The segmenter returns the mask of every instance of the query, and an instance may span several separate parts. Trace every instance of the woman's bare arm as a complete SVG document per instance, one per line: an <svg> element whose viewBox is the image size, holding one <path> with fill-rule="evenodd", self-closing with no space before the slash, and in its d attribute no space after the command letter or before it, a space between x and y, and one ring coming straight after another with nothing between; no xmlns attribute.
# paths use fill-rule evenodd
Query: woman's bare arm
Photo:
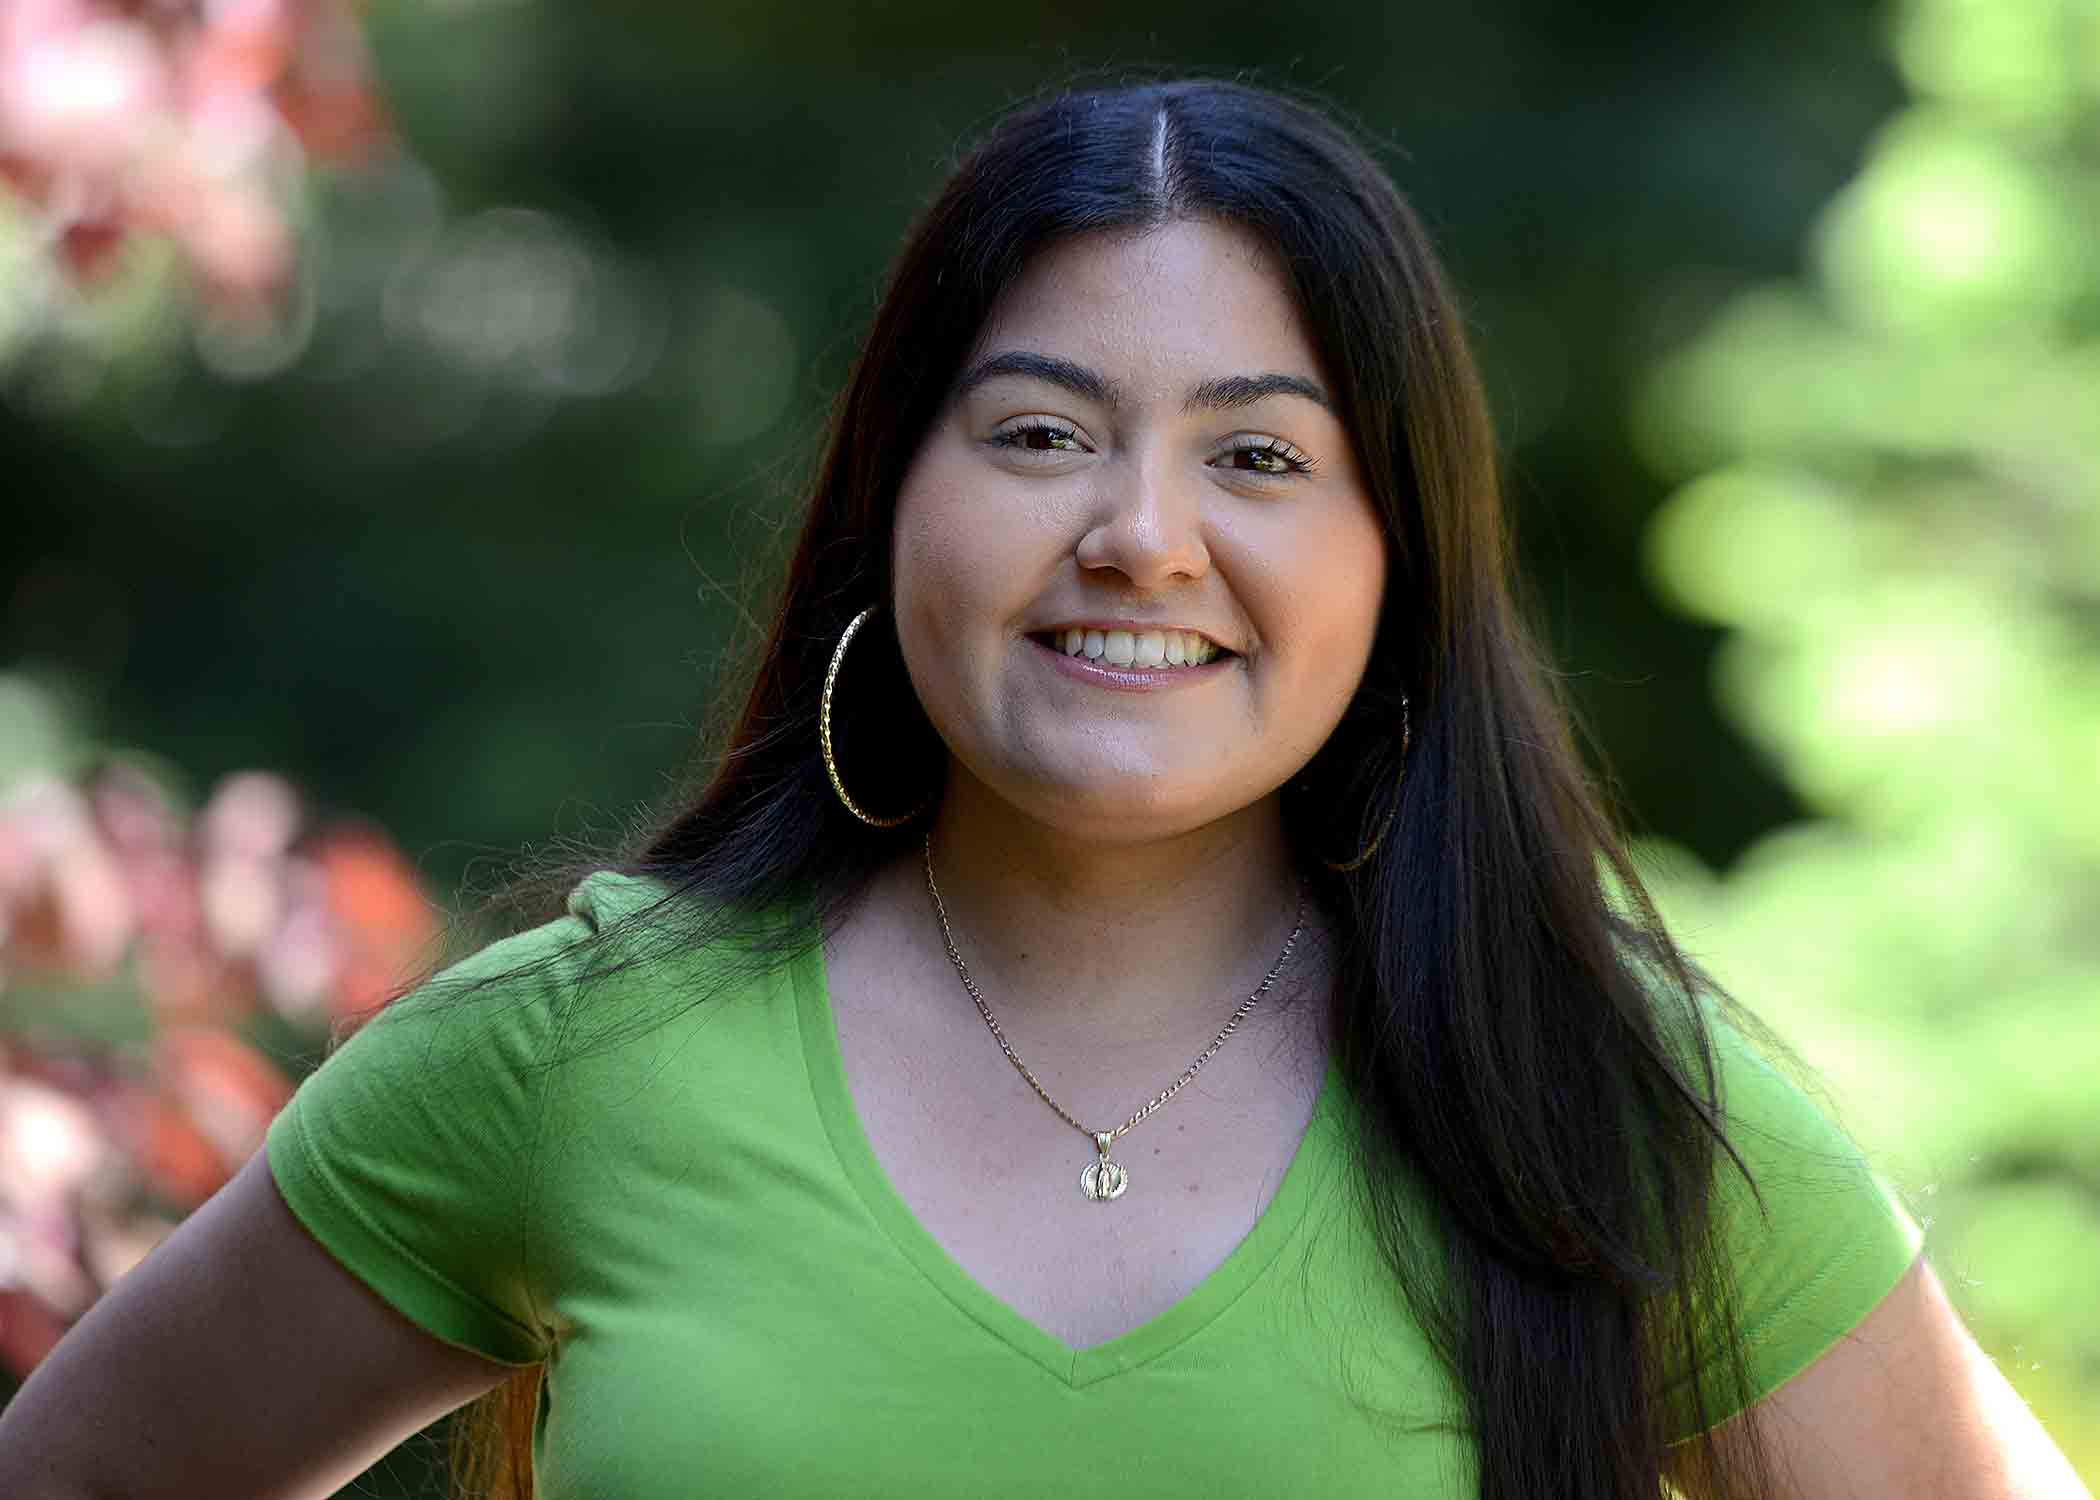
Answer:
<svg viewBox="0 0 2100 1500"><path fill-rule="evenodd" d="M286 1209L260 1151L227 1184L105 1295L42 1363L0 1417L0 1494L15 1500L141 1500L145 1497L326 1497L417 1430L500 1383L512 1369L440 1341L404 1319L322 1249Z"/></svg>
<svg viewBox="0 0 2100 1500"><path fill-rule="evenodd" d="M1741 1422L1756 1421L1777 1463L1781 1500L2092 1500L2088 1492L2037 1420L1963 1326L1928 1264L1922 1258L1859 1327L1798 1377L1719 1430L1724 1448ZM1687 1466L1669 1477L1695 1500L1707 1491L1687 1463L1694 1450L1680 1449Z"/></svg>

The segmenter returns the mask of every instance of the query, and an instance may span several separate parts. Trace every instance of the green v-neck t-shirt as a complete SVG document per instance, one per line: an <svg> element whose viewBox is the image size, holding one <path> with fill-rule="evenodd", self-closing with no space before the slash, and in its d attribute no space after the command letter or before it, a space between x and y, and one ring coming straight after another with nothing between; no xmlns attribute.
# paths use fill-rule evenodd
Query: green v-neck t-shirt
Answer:
<svg viewBox="0 0 2100 1500"><path fill-rule="evenodd" d="M818 944L771 968L726 969L715 951L672 952L583 984L596 930L655 903L662 886L606 871L578 886L562 919L494 945L392 1004L310 1075L267 1133L267 1162L290 1210L349 1272L432 1336L507 1364L547 1363L532 1451L540 1497L912 1497L1302 1494L1457 1498L1477 1493L1477 1471L1455 1392L1375 1247L1349 1176L1345 1085L1331 1066L1310 1123L1264 1213L1233 1251L1182 1302L1117 1338L1077 1350L1027 1320L975 1282L913 1216L866 1142L846 1083ZM1916 1259L1921 1233L1843 1135L1730 1029L1716 1025L1726 1111L1770 1212L1760 1217L1730 1173L1726 1233L1755 1390L1776 1390L1861 1321Z"/></svg>

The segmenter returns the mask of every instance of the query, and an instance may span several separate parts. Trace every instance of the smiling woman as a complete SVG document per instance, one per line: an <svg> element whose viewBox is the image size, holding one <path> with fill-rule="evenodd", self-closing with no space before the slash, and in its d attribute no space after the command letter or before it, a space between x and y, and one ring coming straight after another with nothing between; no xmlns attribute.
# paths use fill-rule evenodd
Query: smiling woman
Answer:
<svg viewBox="0 0 2100 1500"><path fill-rule="evenodd" d="M1365 150L1318 108L1234 83L1182 80L1055 96L1013 114L958 168L909 237L841 404L777 613L740 715L702 782L615 859L557 876L549 919L401 997L305 1083L248 1169L83 1320L0 1421L0 1491L320 1495L425 1421L486 1391L463 1425L462 1493L609 1495L1283 1494L1636 1500L1670 1479L1702 1496L2068 1496L2078 1485L1939 1298L1914 1225L1848 1143L1762 1055L1750 1020L1676 951L1590 782L1514 597L1488 416L1442 275L1413 214ZM325 1358L285 1330L317 1314Z"/></svg>
<svg viewBox="0 0 2100 1500"><path fill-rule="evenodd" d="M1254 233L1201 218L1072 240L1044 251L1004 292L900 485L892 545L896 628L914 690L952 753L948 796L997 820L1022 816L1070 837L1137 845L1276 822L1271 796L1332 733L1362 678L1377 629L1386 568L1384 530L1291 289Z"/></svg>

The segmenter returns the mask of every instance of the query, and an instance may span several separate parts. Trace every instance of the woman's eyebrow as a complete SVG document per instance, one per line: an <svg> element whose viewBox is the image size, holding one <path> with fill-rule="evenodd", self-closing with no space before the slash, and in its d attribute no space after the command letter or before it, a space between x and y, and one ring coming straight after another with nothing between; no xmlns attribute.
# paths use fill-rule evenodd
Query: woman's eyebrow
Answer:
<svg viewBox="0 0 2100 1500"><path fill-rule="evenodd" d="M1184 404L1184 410L1192 412L1201 409L1230 409L1251 404L1272 395L1295 395L1311 401L1334 415L1333 402L1319 384L1300 376L1273 372L1256 375L1220 377L1203 381L1193 389Z"/></svg>
<svg viewBox="0 0 2100 1500"><path fill-rule="evenodd" d="M956 380L951 399L959 400L980 385L1001 377L1029 378L1052 384L1112 410L1121 403L1119 384L1074 361L1030 351L1010 350L991 355L968 367ZM1225 410L1246 406L1273 395L1295 395L1311 401L1333 414L1333 401L1319 384L1299 375L1271 372L1259 374L1216 377L1201 382L1191 390L1182 408L1189 413L1202 409Z"/></svg>
<svg viewBox="0 0 2100 1500"><path fill-rule="evenodd" d="M997 378L1015 376L1034 379L1058 386L1104 407L1113 408L1120 404L1121 394L1117 385L1093 370L1069 360L1033 352L1014 350L991 355L968 367L955 382L951 399L959 400L980 385Z"/></svg>

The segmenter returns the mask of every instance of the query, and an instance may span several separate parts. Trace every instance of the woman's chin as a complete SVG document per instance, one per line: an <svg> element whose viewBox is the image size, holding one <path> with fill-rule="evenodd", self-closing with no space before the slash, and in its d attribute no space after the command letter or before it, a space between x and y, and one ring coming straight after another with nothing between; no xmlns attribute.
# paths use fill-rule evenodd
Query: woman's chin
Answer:
<svg viewBox="0 0 2100 1500"><path fill-rule="evenodd" d="M1103 846L1142 844L1182 836L1217 823L1244 815L1259 798L1221 797L1215 787L1188 787L1184 776L1148 776L1126 774L1111 777L1085 774L1029 782L1005 797L1023 816L1072 839Z"/></svg>

